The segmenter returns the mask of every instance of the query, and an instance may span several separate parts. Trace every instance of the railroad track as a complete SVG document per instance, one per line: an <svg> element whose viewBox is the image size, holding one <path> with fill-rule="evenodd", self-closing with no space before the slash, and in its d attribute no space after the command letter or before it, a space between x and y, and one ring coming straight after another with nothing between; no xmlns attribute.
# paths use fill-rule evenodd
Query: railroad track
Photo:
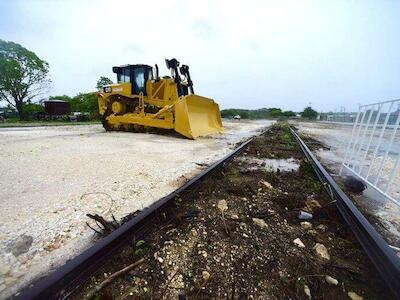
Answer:
<svg viewBox="0 0 400 300"><path fill-rule="evenodd" d="M137 239L144 235L147 230L156 223L165 223L176 217L174 203L176 198L184 192L189 190L216 170L221 168L235 157L242 153L253 139L250 139L242 144L227 156L213 164L179 188L156 202L77 257L72 259L48 276L28 287L18 295L16 299L65 299L75 291L83 281L90 277L106 259L110 257L133 239ZM342 216L356 236L358 240L395 297L400 300L400 260L389 246L375 230L322 166L299 136L292 129L292 133L305 155L312 165L315 172L319 179L324 185L330 197L336 201L336 205Z"/></svg>

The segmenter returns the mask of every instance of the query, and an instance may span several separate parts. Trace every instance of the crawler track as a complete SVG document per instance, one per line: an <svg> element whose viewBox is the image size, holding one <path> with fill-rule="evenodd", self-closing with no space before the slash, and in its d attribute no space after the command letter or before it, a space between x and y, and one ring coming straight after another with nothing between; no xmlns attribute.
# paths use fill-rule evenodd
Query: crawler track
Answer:
<svg viewBox="0 0 400 300"><path fill-rule="evenodd" d="M102 263L134 238L143 236L148 229L156 223L167 222L175 217L174 201L183 192L190 189L217 169L222 167L235 157L244 151L252 138L237 148L227 156L213 164L172 193L160 199L142 212L80 255L69 261L53 273L24 290L17 299L65 299L86 279L93 274ZM311 163L316 174L325 187L332 199L336 200L336 204L342 216L354 233L365 251L396 298L400 298L400 260L381 237L357 209L348 197L338 186L332 178L318 161L298 135L292 130L293 135L307 158Z"/></svg>

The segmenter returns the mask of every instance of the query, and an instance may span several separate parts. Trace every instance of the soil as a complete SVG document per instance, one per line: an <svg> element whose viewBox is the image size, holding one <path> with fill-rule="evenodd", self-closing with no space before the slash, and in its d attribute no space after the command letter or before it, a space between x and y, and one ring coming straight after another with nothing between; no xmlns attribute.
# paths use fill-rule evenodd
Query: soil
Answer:
<svg viewBox="0 0 400 300"><path fill-rule="evenodd" d="M353 292L367 299L391 299L390 295L354 236L341 218L338 211L314 174L286 125L274 125L270 130L255 139L243 154L205 180L194 189L175 199L176 218L167 224L157 222L145 236L122 249L120 253L105 263L71 298L80 299L111 274L144 257L144 264L117 279L109 286L96 295L95 299L244 299L350 299L348 293ZM264 166L256 168L245 161L243 157L261 159L277 158L281 159L292 158L299 160L300 166L296 171L274 171ZM309 224L301 224L298 216L301 209L314 215ZM326 248L330 258L322 258L314 249ZM337 285L326 282L327 275L337 280Z"/></svg>

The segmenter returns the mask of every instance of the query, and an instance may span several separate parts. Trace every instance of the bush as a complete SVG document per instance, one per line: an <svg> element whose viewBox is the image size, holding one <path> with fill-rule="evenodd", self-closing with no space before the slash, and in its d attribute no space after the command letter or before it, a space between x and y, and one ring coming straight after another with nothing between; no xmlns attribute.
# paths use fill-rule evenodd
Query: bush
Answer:
<svg viewBox="0 0 400 300"><path fill-rule="evenodd" d="M309 106L305 108L301 114L301 115L303 118L312 119L316 119L318 115L318 112L311 108L311 106Z"/></svg>
<svg viewBox="0 0 400 300"><path fill-rule="evenodd" d="M23 119L26 120L32 120L35 114L44 112L44 108L43 106L36 103L32 103L29 99L27 102L23 104L23 112L24 116Z"/></svg>

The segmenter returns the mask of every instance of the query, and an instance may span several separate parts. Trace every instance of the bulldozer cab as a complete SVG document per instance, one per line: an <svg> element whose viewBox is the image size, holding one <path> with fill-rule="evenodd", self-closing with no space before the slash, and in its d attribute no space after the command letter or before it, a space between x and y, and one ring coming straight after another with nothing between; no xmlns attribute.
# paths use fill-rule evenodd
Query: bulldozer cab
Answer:
<svg viewBox="0 0 400 300"><path fill-rule="evenodd" d="M147 95L146 90L146 82L153 79L153 69L150 65L145 65L139 64L141 65L128 65L113 67L113 72L117 74L117 79L118 83L131 83L132 87L131 94L134 95L138 95L143 92L143 95Z"/></svg>

